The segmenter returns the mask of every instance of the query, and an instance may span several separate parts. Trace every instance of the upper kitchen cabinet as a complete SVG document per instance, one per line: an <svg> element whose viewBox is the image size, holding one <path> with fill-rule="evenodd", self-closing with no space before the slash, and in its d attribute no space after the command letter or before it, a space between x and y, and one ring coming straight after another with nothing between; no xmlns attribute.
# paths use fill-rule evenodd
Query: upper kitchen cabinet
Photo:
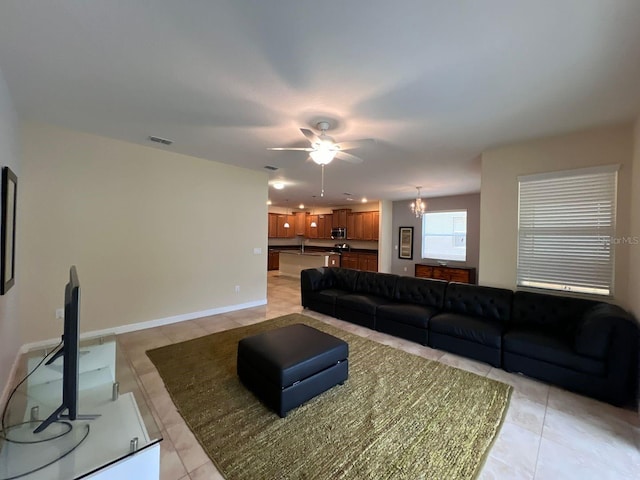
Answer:
<svg viewBox="0 0 640 480"><path fill-rule="evenodd" d="M318 215L308 215L306 219L306 232L305 237L312 239L323 238L320 236L321 232ZM311 225L315 222L315 226Z"/></svg>
<svg viewBox="0 0 640 480"><path fill-rule="evenodd" d="M378 240L379 218L379 211L371 211L369 212L355 212L348 215L347 220L347 238L351 240Z"/></svg>
<svg viewBox="0 0 640 480"><path fill-rule="evenodd" d="M305 235L306 231L307 220L307 216L306 212L297 212L295 215L295 227L293 224L290 226L294 227L294 236L298 235L303 236Z"/></svg>
<svg viewBox="0 0 640 480"><path fill-rule="evenodd" d="M319 215L319 224L318 222L319 229L322 225L322 236L319 236L319 238L327 239L331 239L331 233L333 225L333 214L325 214L323 215Z"/></svg>
<svg viewBox="0 0 640 480"><path fill-rule="evenodd" d="M278 222L278 215L274 213L269 213L268 216L268 237L271 238L277 238L278 236L278 228L277 230Z"/></svg>
<svg viewBox="0 0 640 480"><path fill-rule="evenodd" d="M296 234L296 229L295 225L296 219L295 215L275 214L269 214L271 215L275 215L276 219L276 235L272 238L295 238ZM284 227L286 222L290 227ZM271 216L269 222L271 228ZM269 236L271 237L271 231Z"/></svg>
<svg viewBox="0 0 640 480"><path fill-rule="evenodd" d="M341 228L348 227L347 218L351 211L350 209L340 209L336 210L333 210L332 223L332 227L336 228L343 227Z"/></svg>

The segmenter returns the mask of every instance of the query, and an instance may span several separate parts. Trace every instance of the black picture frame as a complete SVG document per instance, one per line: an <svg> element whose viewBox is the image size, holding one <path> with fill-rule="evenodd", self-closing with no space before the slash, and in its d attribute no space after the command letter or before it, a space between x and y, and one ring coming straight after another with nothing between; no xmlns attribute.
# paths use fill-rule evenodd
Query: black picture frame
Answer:
<svg viewBox="0 0 640 480"><path fill-rule="evenodd" d="M2 168L1 188L2 202L1 206L0 253L0 295L4 295L15 283L15 249L16 227L17 195L17 177L8 166Z"/></svg>
<svg viewBox="0 0 640 480"><path fill-rule="evenodd" d="M413 260L413 235L414 227L410 227L399 227L399 235L398 254L400 259Z"/></svg>

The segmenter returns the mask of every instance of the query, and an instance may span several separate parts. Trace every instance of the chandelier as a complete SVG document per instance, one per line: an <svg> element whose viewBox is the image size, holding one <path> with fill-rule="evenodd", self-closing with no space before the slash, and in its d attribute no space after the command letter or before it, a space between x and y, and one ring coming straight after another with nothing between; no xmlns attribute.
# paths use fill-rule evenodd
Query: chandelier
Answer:
<svg viewBox="0 0 640 480"><path fill-rule="evenodd" d="M420 218L426 213L427 203L420 198L420 192L421 186L416 187L417 191L417 197L415 201L410 204L411 211L415 214L416 218Z"/></svg>

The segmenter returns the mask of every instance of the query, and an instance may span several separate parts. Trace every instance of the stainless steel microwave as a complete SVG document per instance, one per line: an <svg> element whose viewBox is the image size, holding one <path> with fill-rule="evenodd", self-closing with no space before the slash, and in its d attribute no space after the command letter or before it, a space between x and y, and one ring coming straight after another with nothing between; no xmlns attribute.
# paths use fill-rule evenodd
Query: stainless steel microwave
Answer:
<svg viewBox="0 0 640 480"><path fill-rule="evenodd" d="M331 238L334 239L345 239L346 237L346 228L342 227L338 227L336 228L332 228L331 233Z"/></svg>

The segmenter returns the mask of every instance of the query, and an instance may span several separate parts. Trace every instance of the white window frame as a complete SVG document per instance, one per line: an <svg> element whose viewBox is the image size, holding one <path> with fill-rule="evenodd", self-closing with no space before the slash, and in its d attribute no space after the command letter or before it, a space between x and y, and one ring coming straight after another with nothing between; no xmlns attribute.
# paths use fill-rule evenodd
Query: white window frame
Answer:
<svg viewBox="0 0 640 480"><path fill-rule="evenodd" d="M615 264L614 239L616 227L617 178L618 164L598 167L518 177L518 240L517 283L518 287L559 291L582 295L612 297L614 290Z"/></svg>
<svg viewBox="0 0 640 480"><path fill-rule="evenodd" d="M458 261L463 262L467 260L468 213L467 209L454 209L450 210L429 211L424 214L422 218L422 226L421 259L431 259L445 261ZM426 233L427 226L427 222L430 215L444 214L448 213L464 213L465 219L465 228L463 232L452 230L450 237L462 233L464 234L464 258L449 256L438 256L430 255L428 249L428 237L434 236Z"/></svg>

